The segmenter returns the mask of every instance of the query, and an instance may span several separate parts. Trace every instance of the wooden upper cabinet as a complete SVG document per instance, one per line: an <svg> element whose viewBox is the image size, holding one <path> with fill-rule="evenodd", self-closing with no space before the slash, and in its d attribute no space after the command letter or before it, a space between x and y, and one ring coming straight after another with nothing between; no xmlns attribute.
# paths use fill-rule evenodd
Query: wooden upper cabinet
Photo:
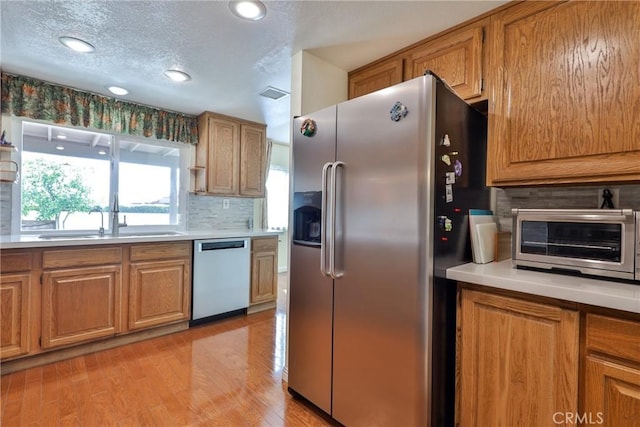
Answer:
<svg viewBox="0 0 640 427"><path fill-rule="evenodd" d="M640 63L640 50L637 43L640 30L640 2L523 2L491 16L490 94L495 97L489 107L489 125L487 181L489 185L516 185L554 183L625 181L640 179Z"/></svg>
<svg viewBox="0 0 640 427"><path fill-rule="evenodd" d="M237 196L264 197L266 163L266 126L261 124L241 120L213 113L205 112L199 118L199 141L196 147L196 167L203 167L204 173L196 173L196 191L203 191L209 194Z"/></svg>
<svg viewBox="0 0 640 427"><path fill-rule="evenodd" d="M381 62L372 64L349 73L348 79L349 81L348 98L351 99L394 85L403 81L403 60L401 56L397 56Z"/></svg>
<svg viewBox="0 0 640 427"><path fill-rule="evenodd" d="M578 406L579 312L548 305L464 289L462 293L458 325L461 337L459 374L461 390L458 394L459 403L457 416L460 426L498 426L527 425L532 426L551 425L555 413L576 413Z"/></svg>
<svg viewBox="0 0 640 427"><path fill-rule="evenodd" d="M266 158L266 139L265 130L263 126L242 125L241 131L240 160L240 194L245 196L264 197L265 186Z"/></svg>
<svg viewBox="0 0 640 427"><path fill-rule="evenodd" d="M463 28L428 41L411 49L407 54L405 61L404 81L424 75L425 71L430 70L445 81L461 98L466 99L479 98L482 94L482 84L484 27L488 20L483 20Z"/></svg>

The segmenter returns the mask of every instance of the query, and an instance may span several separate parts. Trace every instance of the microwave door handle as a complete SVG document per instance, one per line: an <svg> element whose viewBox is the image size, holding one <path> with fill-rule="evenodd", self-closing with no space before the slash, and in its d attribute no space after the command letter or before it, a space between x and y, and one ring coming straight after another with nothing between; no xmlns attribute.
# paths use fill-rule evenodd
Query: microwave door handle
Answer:
<svg viewBox="0 0 640 427"><path fill-rule="evenodd" d="M525 221L539 221L544 222L558 220L565 221L588 222L619 222L627 220L627 216L623 215L609 215L589 214L584 215L550 215L543 218L535 217L525 217L523 216L521 220Z"/></svg>
<svg viewBox="0 0 640 427"><path fill-rule="evenodd" d="M329 269L332 278L337 279L342 277L343 273L339 272L336 272L335 265L335 261L336 253L335 249L336 245L336 211L338 188L338 180L337 174L338 168L344 167L344 163L340 161L336 161L333 165L331 172L331 177L330 179L332 192L331 197L330 215L331 213L330 238Z"/></svg>
<svg viewBox="0 0 640 427"><path fill-rule="evenodd" d="M321 212L320 235L321 244L320 245L320 270L322 274L327 277L331 277L329 271L327 268L327 259L326 255L327 245L327 228L328 208L327 204L328 200L328 184L327 179L329 175L329 170L333 165L332 161L324 164L322 171L321 186L322 197L321 200Z"/></svg>

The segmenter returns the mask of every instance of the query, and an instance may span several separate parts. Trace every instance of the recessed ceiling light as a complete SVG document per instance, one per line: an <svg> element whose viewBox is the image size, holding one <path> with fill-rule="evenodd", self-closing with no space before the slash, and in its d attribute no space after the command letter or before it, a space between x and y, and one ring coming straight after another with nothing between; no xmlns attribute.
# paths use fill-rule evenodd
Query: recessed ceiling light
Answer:
<svg viewBox="0 0 640 427"><path fill-rule="evenodd" d="M63 37L59 37L59 41L68 48L81 53L90 53L95 51L94 46L87 42L83 40L74 37L64 36Z"/></svg>
<svg viewBox="0 0 640 427"><path fill-rule="evenodd" d="M172 69L170 70L166 70L164 73L166 76L174 81L179 82L187 81L191 79L190 75L182 71Z"/></svg>
<svg viewBox="0 0 640 427"><path fill-rule="evenodd" d="M63 146L60 144L55 147L57 150L64 150L64 146Z"/></svg>
<svg viewBox="0 0 640 427"><path fill-rule="evenodd" d="M126 95L130 92L129 91L121 87L115 86L108 86L107 89L112 93L116 95Z"/></svg>
<svg viewBox="0 0 640 427"><path fill-rule="evenodd" d="M57 135L57 138L60 139L65 139L68 137L65 135L59 134L61 135Z"/></svg>
<svg viewBox="0 0 640 427"><path fill-rule="evenodd" d="M262 19L266 14L266 8L264 4L260 1L250 1L247 0L243 1L230 1L229 6L233 14L241 18L254 21Z"/></svg>
<svg viewBox="0 0 640 427"><path fill-rule="evenodd" d="M100 149L98 152L99 155L106 155L106 151L104 149Z"/></svg>

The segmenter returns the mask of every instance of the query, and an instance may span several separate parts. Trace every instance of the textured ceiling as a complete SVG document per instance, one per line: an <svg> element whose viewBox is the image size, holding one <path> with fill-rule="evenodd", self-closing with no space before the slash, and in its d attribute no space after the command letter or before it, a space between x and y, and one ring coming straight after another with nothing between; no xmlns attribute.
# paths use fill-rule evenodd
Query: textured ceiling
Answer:
<svg viewBox="0 0 640 427"><path fill-rule="evenodd" d="M1 26L0 65L3 71L20 74L111 96L104 87L118 84L131 92L122 99L189 114L198 114L206 110L266 123L268 137L281 142L289 141L290 97L272 100L257 95L269 86L291 92L291 57L303 49L348 72L405 46L505 3L498 1L265 1L268 15L259 22L242 21L231 14L226 1L0 1ZM97 48L93 54L78 54L63 47L57 39L62 35L75 36L91 43ZM162 74L168 68L184 69L193 79L185 83L173 83Z"/></svg>

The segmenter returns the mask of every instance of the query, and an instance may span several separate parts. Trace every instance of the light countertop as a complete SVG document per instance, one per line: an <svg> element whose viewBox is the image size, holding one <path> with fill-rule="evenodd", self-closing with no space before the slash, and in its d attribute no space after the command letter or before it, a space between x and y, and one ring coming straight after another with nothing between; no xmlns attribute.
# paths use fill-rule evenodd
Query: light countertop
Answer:
<svg viewBox="0 0 640 427"><path fill-rule="evenodd" d="M469 263L447 269L447 278L458 281L465 282L559 299L580 303L626 311L640 313L640 284L625 283L544 272L533 271L513 268L510 260L480 264Z"/></svg>
<svg viewBox="0 0 640 427"><path fill-rule="evenodd" d="M129 232L121 231L119 236L112 236L108 234L100 237L95 234L90 237L83 236L46 239L40 238L36 235L6 235L0 236L0 248L4 249L17 248L36 248L45 247L78 246L133 243L212 239L275 236L281 234L283 230L270 230L257 229L253 230L222 230L218 231L208 230L200 230L180 232L176 234L163 234L159 232L155 233L147 231L139 232ZM43 234L52 234L43 230Z"/></svg>

